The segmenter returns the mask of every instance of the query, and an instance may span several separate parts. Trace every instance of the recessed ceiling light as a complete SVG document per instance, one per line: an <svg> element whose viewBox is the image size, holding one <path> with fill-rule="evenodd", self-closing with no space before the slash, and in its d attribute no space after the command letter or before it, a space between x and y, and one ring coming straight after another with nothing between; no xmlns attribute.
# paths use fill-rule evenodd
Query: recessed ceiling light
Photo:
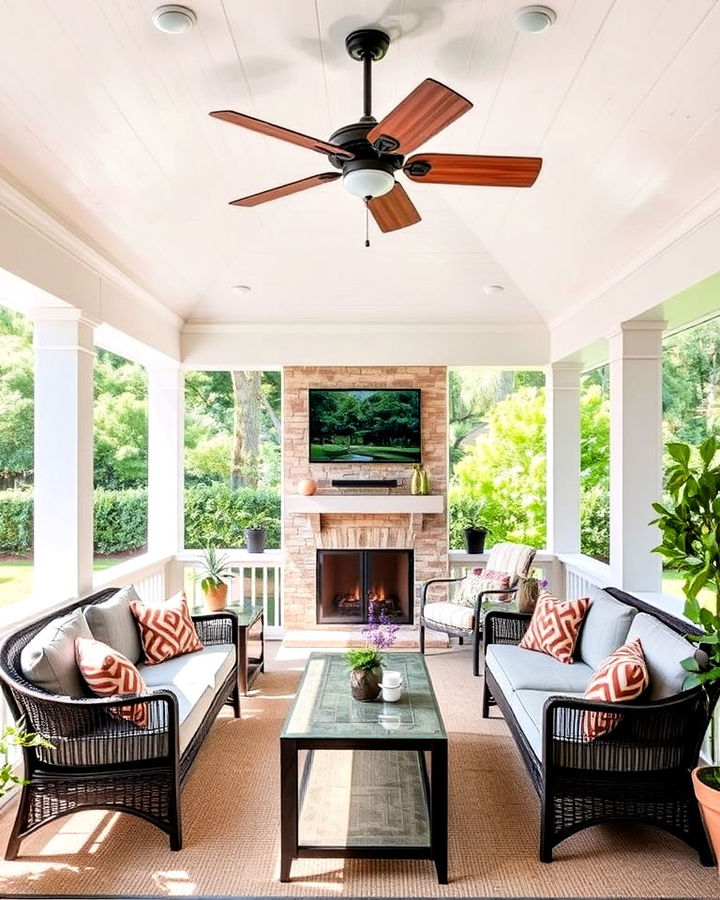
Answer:
<svg viewBox="0 0 720 900"><path fill-rule="evenodd" d="M231 287L232 292L238 294L242 294L251 292L251 286L244 284L236 284Z"/></svg>
<svg viewBox="0 0 720 900"><path fill-rule="evenodd" d="M159 7L153 12L152 17L153 24L162 32L170 34L178 34L188 32L195 24L197 20L196 14L192 9L178 5L164 5Z"/></svg>
<svg viewBox="0 0 720 900"><path fill-rule="evenodd" d="M497 294L504 291L504 286L500 284L487 284L482 287L483 292L487 295Z"/></svg>
<svg viewBox="0 0 720 900"><path fill-rule="evenodd" d="M513 26L517 32L524 34L535 34L546 30L556 21L556 14L554 10L546 6L538 5L532 5L521 8L514 14L512 22Z"/></svg>

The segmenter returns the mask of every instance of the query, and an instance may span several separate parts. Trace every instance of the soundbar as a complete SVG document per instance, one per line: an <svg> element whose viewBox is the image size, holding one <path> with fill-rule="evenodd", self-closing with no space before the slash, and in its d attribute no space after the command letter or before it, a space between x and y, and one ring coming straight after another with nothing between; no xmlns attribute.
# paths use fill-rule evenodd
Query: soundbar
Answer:
<svg viewBox="0 0 720 900"><path fill-rule="evenodd" d="M350 487L354 488L367 487L398 487L398 479L332 479L330 484L334 487Z"/></svg>

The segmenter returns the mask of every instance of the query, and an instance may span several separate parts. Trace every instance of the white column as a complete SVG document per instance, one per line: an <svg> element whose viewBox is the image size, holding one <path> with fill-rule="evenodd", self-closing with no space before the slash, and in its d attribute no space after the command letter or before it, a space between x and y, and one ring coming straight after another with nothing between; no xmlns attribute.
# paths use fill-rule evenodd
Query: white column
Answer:
<svg viewBox="0 0 720 900"><path fill-rule="evenodd" d="M150 368L148 372L148 551L154 555L169 555L177 553L184 545L184 377L178 366L165 368Z"/></svg>
<svg viewBox="0 0 720 900"><path fill-rule="evenodd" d="M581 364L570 362L553 363L549 368L546 388L547 486L547 548L554 553L580 553L580 384Z"/></svg>
<svg viewBox="0 0 720 900"><path fill-rule="evenodd" d="M661 589L661 557L650 550L659 543L659 531L648 523L655 516L650 503L660 500L662 489L662 334L665 322L634 320L620 324L620 329L609 336L610 378L610 563L613 585L631 591L655 592Z"/></svg>
<svg viewBox="0 0 720 900"><path fill-rule="evenodd" d="M33 309L35 357L34 495L34 595L47 597L48 601L78 596L91 591L93 570L93 396L94 324L83 318L79 309Z"/></svg>

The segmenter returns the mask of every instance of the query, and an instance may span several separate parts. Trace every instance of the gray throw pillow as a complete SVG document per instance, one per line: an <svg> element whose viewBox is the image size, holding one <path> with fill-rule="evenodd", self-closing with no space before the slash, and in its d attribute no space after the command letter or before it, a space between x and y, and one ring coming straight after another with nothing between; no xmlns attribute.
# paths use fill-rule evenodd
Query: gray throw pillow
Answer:
<svg viewBox="0 0 720 900"><path fill-rule="evenodd" d="M93 637L120 652L134 664L144 659L138 624L130 609L129 602L141 600L131 584L122 588L109 598L99 603L87 605L84 613Z"/></svg>
<svg viewBox="0 0 720 900"><path fill-rule="evenodd" d="M636 613L636 609L614 598L603 590L597 589L590 592L590 605L583 621L575 656L595 669L613 652L625 643L629 630Z"/></svg>
<svg viewBox="0 0 720 900"><path fill-rule="evenodd" d="M81 610L77 609L72 612L49 622L22 650L20 661L23 674L32 683L50 692L72 697L81 697L89 695L76 663L74 645L76 637L93 638L90 630Z"/></svg>

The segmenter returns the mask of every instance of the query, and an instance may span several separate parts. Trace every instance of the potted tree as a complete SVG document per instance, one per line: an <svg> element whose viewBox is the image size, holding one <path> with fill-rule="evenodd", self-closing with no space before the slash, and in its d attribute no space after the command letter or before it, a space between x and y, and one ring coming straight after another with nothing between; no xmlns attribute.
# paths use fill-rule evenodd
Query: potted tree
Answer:
<svg viewBox="0 0 720 900"><path fill-rule="evenodd" d="M228 581L232 576L232 570L227 566L228 558L227 554L219 555L214 547L203 550L203 556L200 568L195 574L195 578L199 582L205 596L205 603L208 610L217 611L224 609L226 605L228 589Z"/></svg>
<svg viewBox="0 0 720 900"><path fill-rule="evenodd" d="M663 540L653 551L663 555L667 567L684 575L685 616L703 628L703 635L687 635L692 643L701 644L708 657L708 663L702 665L696 654L690 656L681 663L687 674L683 685L688 688L703 684L713 705L720 689L720 465L715 463L718 447L715 437L711 436L700 445L697 452L687 444L671 443L666 446L673 463L667 473L666 488L669 499L666 503L652 504L657 516L650 524L658 524ZM720 766L697 767L692 774L694 788L716 859L720 861ZM709 588L714 594L714 600L700 602L699 595L704 588Z"/></svg>

